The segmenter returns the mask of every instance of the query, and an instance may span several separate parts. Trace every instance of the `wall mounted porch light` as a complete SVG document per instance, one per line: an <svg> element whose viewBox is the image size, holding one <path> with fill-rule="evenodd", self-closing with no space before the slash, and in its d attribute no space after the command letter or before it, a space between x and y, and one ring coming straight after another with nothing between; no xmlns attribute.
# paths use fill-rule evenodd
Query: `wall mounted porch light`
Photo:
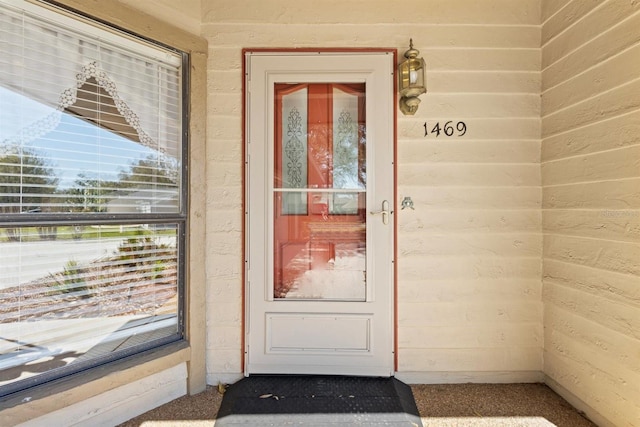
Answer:
<svg viewBox="0 0 640 427"><path fill-rule="evenodd" d="M413 48L413 42L410 38L410 47L404 54L406 60L399 64L398 68L400 101L399 102L400 109L404 115L414 115L418 108L420 102L419 95L426 93L425 78L425 74L426 68L424 58L418 57L419 51Z"/></svg>

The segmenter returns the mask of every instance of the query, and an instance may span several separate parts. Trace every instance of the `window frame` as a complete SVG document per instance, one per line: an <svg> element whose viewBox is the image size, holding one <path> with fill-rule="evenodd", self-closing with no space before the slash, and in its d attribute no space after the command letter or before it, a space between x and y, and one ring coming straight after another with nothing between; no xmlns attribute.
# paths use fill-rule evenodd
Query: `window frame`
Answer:
<svg viewBox="0 0 640 427"><path fill-rule="evenodd" d="M0 228L37 227L79 225L97 225L176 224L177 274L177 332L169 336L158 338L99 357L84 361L78 361L64 367L44 372L0 387L0 398L4 399L19 392L91 369L96 368L137 355L160 349L170 344L187 343L187 298L189 267L187 260L189 255L190 205L190 169L189 165L191 146L190 136L191 94L191 53L168 45L160 41L139 34L54 1L41 0L34 5L66 16L97 28L98 32L107 31L119 35L128 43L152 44L158 48L172 52L180 57L180 109L181 123L180 130L181 146L179 152L180 157L179 210L175 213L134 213L80 212L38 212L8 213L0 215ZM60 28L66 28L60 23Z"/></svg>

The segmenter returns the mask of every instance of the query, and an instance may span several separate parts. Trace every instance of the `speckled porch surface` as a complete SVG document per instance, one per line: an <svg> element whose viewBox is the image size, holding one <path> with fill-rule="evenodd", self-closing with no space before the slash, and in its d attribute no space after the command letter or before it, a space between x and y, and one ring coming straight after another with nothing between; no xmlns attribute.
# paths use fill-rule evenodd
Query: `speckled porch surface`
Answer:
<svg viewBox="0 0 640 427"><path fill-rule="evenodd" d="M594 427L594 425L549 388L542 384L453 384L451 385L411 385L413 395L424 427L495 427L510 426L527 427ZM126 422L120 427L210 427L215 425L216 415L222 401L222 396L215 387L208 387L206 391L194 396L184 396Z"/></svg>

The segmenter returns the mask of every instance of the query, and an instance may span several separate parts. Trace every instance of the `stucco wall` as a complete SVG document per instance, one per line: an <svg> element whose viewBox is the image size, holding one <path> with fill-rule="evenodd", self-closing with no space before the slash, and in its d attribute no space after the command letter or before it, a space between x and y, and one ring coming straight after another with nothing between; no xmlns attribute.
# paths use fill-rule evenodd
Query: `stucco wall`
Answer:
<svg viewBox="0 0 640 427"><path fill-rule="evenodd" d="M545 0L543 4L542 51L542 170L543 194L545 343L544 368L549 384L602 425L640 426L640 3L633 1L614 1L602 2L577 0L560 2Z"/></svg>
<svg viewBox="0 0 640 427"><path fill-rule="evenodd" d="M429 89L415 117L398 115L398 199L411 195L416 209L397 212L399 223L398 241L399 377L412 381L532 381L542 379L542 348L540 174L540 0L509 0L349 1L327 0L320 3L309 0L274 0L270 1L204 0L202 33L209 43L208 88L208 112L207 179L207 284L208 288L207 369L209 384L237 379L241 372L241 302L242 136L241 49L247 47L390 47L405 52L410 36L427 61ZM424 136L424 122L445 124L449 120L466 122L468 130L464 137Z"/></svg>

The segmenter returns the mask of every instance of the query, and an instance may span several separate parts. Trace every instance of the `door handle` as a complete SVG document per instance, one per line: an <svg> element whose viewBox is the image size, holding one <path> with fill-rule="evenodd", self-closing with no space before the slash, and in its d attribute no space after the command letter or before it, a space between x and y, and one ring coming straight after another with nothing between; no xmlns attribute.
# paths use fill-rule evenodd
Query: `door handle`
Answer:
<svg viewBox="0 0 640 427"><path fill-rule="evenodd" d="M371 216L372 215L382 215L382 221L384 225L388 224L389 220L389 216L392 212L389 209L389 202L385 199L382 203L382 209L379 211L370 211Z"/></svg>

